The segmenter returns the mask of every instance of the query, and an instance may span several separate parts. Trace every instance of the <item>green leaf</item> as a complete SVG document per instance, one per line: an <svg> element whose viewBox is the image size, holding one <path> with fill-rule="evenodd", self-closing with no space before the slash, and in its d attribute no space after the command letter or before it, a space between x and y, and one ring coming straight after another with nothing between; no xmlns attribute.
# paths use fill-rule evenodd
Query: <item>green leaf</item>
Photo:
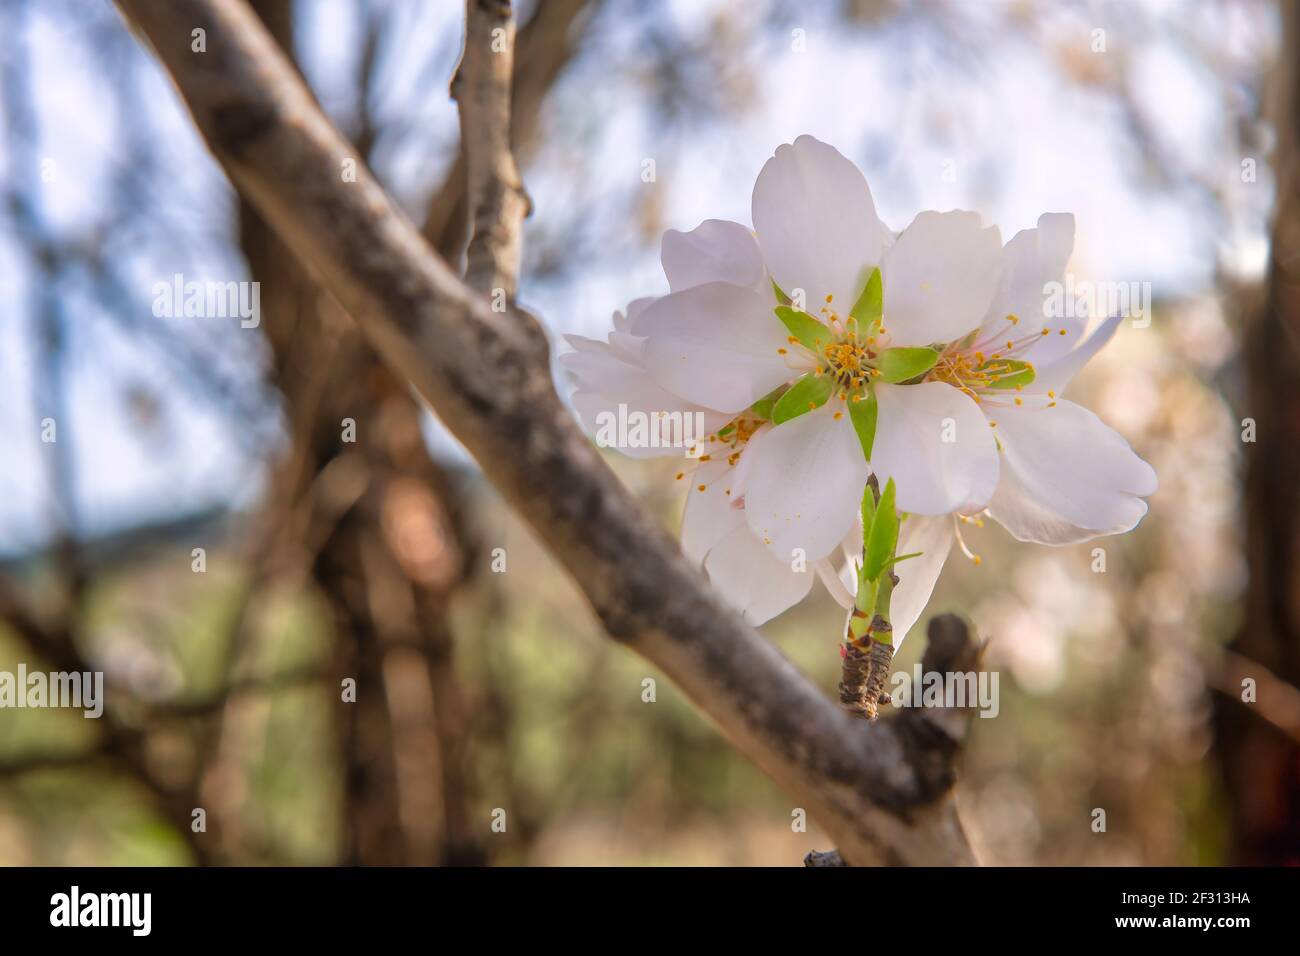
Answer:
<svg viewBox="0 0 1300 956"><path fill-rule="evenodd" d="M1011 389L1024 386L1033 382L1036 376L1035 372L1029 364L1022 361L1006 359L1001 359L986 363L979 371L995 377L984 387L996 389Z"/></svg>
<svg viewBox="0 0 1300 956"><path fill-rule="evenodd" d="M777 301L783 305L789 305L791 300L777 284L774 278L771 282Z"/></svg>
<svg viewBox="0 0 1300 956"><path fill-rule="evenodd" d="M873 391L867 391L860 401L848 401L851 420L860 442L865 460L870 461L875 438L878 410L877 399Z"/></svg>
<svg viewBox="0 0 1300 956"><path fill-rule="evenodd" d="M881 320L883 312L883 288L880 270L876 268L872 272L859 298L849 314L861 324L868 326Z"/></svg>
<svg viewBox="0 0 1300 956"><path fill-rule="evenodd" d="M899 519L895 507L896 490L892 477L887 483L876 507L873 522L865 538L863 574L868 580L875 581L879 579L892 560L897 545L899 530Z"/></svg>
<svg viewBox="0 0 1300 956"><path fill-rule="evenodd" d="M820 376L808 374L798 381L776 402L772 415L772 421L778 425L804 414L824 404L834 390L834 381L828 376Z"/></svg>
<svg viewBox="0 0 1300 956"><path fill-rule="evenodd" d="M823 344L829 344L832 340L831 332L827 327L805 312L786 306L775 307L775 313L792 335L803 345L811 350L820 353Z"/></svg>
<svg viewBox="0 0 1300 956"><path fill-rule="evenodd" d="M881 353L876 363L881 374L879 380L886 383L897 383L911 379L928 371L937 363L938 351L928 347L905 347L888 349Z"/></svg>

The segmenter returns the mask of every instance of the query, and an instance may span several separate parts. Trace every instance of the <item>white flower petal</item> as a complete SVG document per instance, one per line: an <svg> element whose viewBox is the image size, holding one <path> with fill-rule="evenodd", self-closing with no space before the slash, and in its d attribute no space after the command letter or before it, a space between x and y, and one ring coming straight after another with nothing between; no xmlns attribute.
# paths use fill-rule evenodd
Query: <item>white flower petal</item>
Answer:
<svg viewBox="0 0 1300 956"><path fill-rule="evenodd" d="M878 421L871 463L882 487L891 477L896 481L898 510L915 514L936 515L977 510L985 505L996 489L999 467L997 449L989 424L977 405L961 391L944 383L931 382L914 385L877 385Z"/></svg>
<svg viewBox="0 0 1300 956"><path fill-rule="evenodd" d="M920 555L901 562L893 569L900 579L891 596L890 611L895 651L919 619L929 600L954 541L953 518L949 516L926 516L912 514L904 521L900 533L897 554L902 555L920 551Z"/></svg>
<svg viewBox="0 0 1300 956"><path fill-rule="evenodd" d="M613 320L614 329L619 332L630 332L632 325L643 310L655 301L658 297L642 297L633 300L628 304L625 314L617 311L614 313Z"/></svg>
<svg viewBox="0 0 1300 956"><path fill-rule="evenodd" d="M579 341L579 336L566 337L579 350L559 356L558 362L572 377L580 390L599 392L609 397L615 405L620 401L635 409L647 411L676 411L695 410L698 406L656 384L645 371L623 354L616 351L606 343L591 340Z"/></svg>
<svg viewBox="0 0 1300 956"><path fill-rule="evenodd" d="M833 599L848 611L854 607L854 595L845 577L847 565L837 568L832 562L830 558L823 558L815 562L815 568L818 576Z"/></svg>
<svg viewBox="0 0 1300 956"><path fill-rule="evenodd" d="M1045 311L1048 301L1045 286L1051 282L1060 282L1073 249L1075 228L1075 220L1072 214L1047 213L1039 217L1037 227L1020 231L1006 245L1003 251L1003 272L998 292L986 314L989 328L1005 327L1006 315L1016 315L1020 320L1019 330L1030 332L1041 329L1048 320ZM1053 318L1053 328L1060 324Z"/></svg>
<svg viewBox="0 0 1300 956"><path fill-rule="evenodd" d="M833 296L833 305L843 316L850 310L888 241L888 233L878 219L869 187L861 172L834 148L807 135L798 137L793 144L779 146L759 174L752 196L752 217L766 266L787 296L802 288L810 311L818 309L828 294Z"/></svg>
<svg viewBox="0 0 1300 956"><path fill-rule="evenodd" d="M692 438L699 439L726 423L728 415L692 403L662 388L637 364L608 344L579 336L565 336L578 351L559 356L558 362L572 375L577 387L571 401L587 434L600 437L603 422L623 420L629 425L629 437L633 437L635 417L640 417L644 424L646 444L657 447L638 447L629 444L613 446L632 457L639 458L686 455L685 448L670 446L672 440L686 438L688 428Z"/></svg>
<svg viewBox="0 0 1300 956"><path fill-rule="evenodd" d="M1001 410L997 430L1003 453L1002 479L996 494L989 504L989 514L1020 540L1049 544L1063 544L1133 529L1148 509L1142 498L1156 492L1157 479L1153 468L1133 452L1127 441L1090 411L1063 399L1054 408L1028 407Z"/></svg>
<svg viewBox="0 0 1300 956"><path fill-rule="evenodd" d="M689 233L671 229L665 232L661 245L661 261L671 289L675 292L707 283L720 281L761 291L765 276L762 254L750 229L738 223L724 220L706 220Z"/></svg>
<svg viewBox="0 0 1300 956"><path fill-rule="evenodd" d="M712 584L728 602L742 612L745 620L756 627L796 604L807 595L813 584L814 574L810 566L801 572L794 571L790 561L782 561L760 542L746 526L733 531L713 547L705 561L705 568Z"/></svg>
<svg viewBox="0 0 1300 956"><path fill-rule="evenodd" d="M641 353L646 370L663 387L701 405L727 412L740 412L794 375L777 351L787 347L788 334L760 293L726 283L710 283L661 297L642 312L633 325L632 333L647 338Z"/></svg>
<svg viewBox="0 0 1300 956"><path fill-rule="evenodd" d="M696 441L726 422L728 416L707 410L697 410L700 419L685 419L691 412L677 413L645 410L614 399L602 392L579 390L573 393L571 400L584 430L603 447L613 448L632 458L685 457L687 449L682 443L687 439ZM619 421L626 422L626 435L619 436Z"/></svg>
<svg viewBox="0 0 1300 956"><path fill-rule="evenodd" d="M751 454L752 450L763 442L766 436L773 430L774 426L769 422L758 427L746 443L731 479L731 487L732 495L738 502L743 501L752 467L753 462L759 459L761 455Z"/></svg>
<svg viewBox="0 0 1300 956"><path fill-rule="evenodd" d="M1052 361L1036 365L1035 380L1024 388L1027 392L1044 393L1050 390L1059 395L1063 393L1070 382L1092 357L1112 339L1123 318L1115 316L1108 319L1082 343L1071 351Z"/></svg>
<svg viewBox="0 0 1300 956"><path fill-rule="evenodd" d="M733 505L733 496L728 494L734 472L724 459L705 463L688 476L691 484L682 521L681 544L683 552L695 565L702 565L711 548L737 528L744 528L748 534L743 508ZM700 484L705 485L705 491L699 491Z"/></svg>
<svg viewBox="0 0 1300 956"><path fill-rule="evenodd" d="M983 228L978 213L954 211L942 213L923 211L885 252L881 264L884 318L892 346L921 346L956 340L980 326L999 283L1002 248L997 227Z"/></svg>
<svg viewBox="0 0 1300 956"><path fill-rule="evenodd" d="M608 340L610 347L616 354L639 367L642 365L642 354L644 343L643 338L615 330L609 333Z"/></svg>
<svg viewBox="0 0 1300 956"><path fill-rule="evenodd" d="M869 470L847 413L836 421L834 411L843 409L843 403L833 400L820 408L777 426L746 450L745 457L751 457L745 490L745 509L750 528L782 559L789 560L796 548L802 548L810 563L828 555L836 548L857 517Z"/></svg>
<svg viewBox="0 0 1300 956"><path fill-rule="evenodd" d="M609 354L611 350L608 342L576 334L563 334L563 340L579 352L590 353L604 356ZM561 355L559 361L563 364L566 356Z"/></svg>

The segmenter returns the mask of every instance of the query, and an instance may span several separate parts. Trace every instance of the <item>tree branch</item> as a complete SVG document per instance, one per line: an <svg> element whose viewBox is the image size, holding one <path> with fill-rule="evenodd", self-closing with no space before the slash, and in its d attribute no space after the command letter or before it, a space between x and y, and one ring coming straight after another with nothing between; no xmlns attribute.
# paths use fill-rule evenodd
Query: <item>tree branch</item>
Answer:
<svg viewBox="0 0 1300 956"><path fill-rule="evenodd" d="M519 269L523 219L531 209L511 148L511 87L516 30L510 0L466 0L466 37L462 58L452 83L452 92L459 105L462 148L466 156L472 234L467 252L466 282L473 288L488 295L500 289L506 300L513 304Z"/></svg>
<svg viewBox="0 0 1300 956"><path fill-rule="evenodd" d="M517 36L511 99L511 144L517 161L526 161L534 145L543 99L571 57L576 42L575 37L590 20L591 7L599 6L598 0L549 0L539 5ZM465 241L466 222L465 197L467 173L463 143L441 185L430 197L422 230L431 245L447 260L454 263L458 260Z"/></svg>
<svg viewBox="0 0 1300 956"><path fill-rule="evenodd" d="M357 322L390 366L412 382L579 583L609 633L665 671L740 749L793 794L827 828L845 858L854 863L954 864L974 862L951 796L950 738L908 732L906 721L884 720L866 726L841 712L786 659L711 593L671 540L613 475L558 398L545 356L538 353L536 323L522 312L496 313L439 259L364 168L353 150L321 114L300 80L248 8L238 0L118 0L120 7L151 42L179 88L202 134L235 185ZM206 30L208 53L191 53L191 30ZM345 159L357 161L356 182L344 182L339 172Z"/></svg>

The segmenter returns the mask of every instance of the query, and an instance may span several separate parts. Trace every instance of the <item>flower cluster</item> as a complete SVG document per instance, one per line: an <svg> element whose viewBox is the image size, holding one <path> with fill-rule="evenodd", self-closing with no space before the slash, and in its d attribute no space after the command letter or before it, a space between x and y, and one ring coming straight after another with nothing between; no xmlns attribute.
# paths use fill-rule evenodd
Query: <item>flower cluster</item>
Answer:
<svg viewBox="0 0 1300 956"><path fill-rule="evenodd" d="M804 136L778 148L762 169L752 194L753 231L737 223L709 219L689 233L667 232L661 256L671 292L659 298L635 300L615 321L607 342L568 336L576 351L560 358L577 383L574 406L590 431L601 413L623 406L655 416L678 412L701 415L708 433L676 478L690 484L682 534L684 551L751 623L762 623L801 600L812 586L812 568L844 607L852 607L863 557L861 501L871 474L882 488L892 480L902 521L896 551L916 555L898 567L891 608L897 640L917 621L954 542L974 560L961 537L961 524L985 512L1021 541L1062 544L1129 530L1139 522L1157 482L1153 469L1093 413L1061 397L1071 378L1115 333L1119 319L1111 317L1085 338L1085 320L1045 316L1044 285L1061 279L1073 247L1074 217L1050 213L1006 243L973 212L923 212L898 235L881 223L863 174L833 147ZM671 448L625 449L631 455L663 455Z"/></svg>

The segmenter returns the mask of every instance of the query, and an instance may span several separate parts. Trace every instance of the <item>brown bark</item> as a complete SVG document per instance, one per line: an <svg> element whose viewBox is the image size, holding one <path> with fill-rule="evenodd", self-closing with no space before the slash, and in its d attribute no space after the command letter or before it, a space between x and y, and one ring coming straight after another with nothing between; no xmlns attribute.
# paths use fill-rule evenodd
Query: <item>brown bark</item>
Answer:
<svg viewBox="0 0 1300 956"><path fill-rule="evenodd" d="M472 287L513 305L519 271L523 221L530 207L511 147L511 83L513 75L516 28L509 0L466 0L466 40L451 89L459 104L461 147L467 163L467 197L472 227L467 256L466 283Z"/></svg>

